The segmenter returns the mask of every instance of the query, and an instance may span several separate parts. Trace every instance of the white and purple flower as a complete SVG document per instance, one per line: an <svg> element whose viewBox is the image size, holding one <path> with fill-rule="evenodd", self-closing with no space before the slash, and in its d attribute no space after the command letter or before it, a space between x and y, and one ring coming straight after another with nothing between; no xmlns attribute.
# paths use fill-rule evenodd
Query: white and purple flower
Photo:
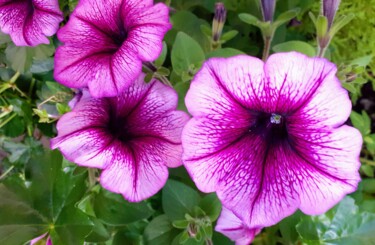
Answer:
<svg viewBox="0 0 375 245"><path fill-rule="evenodd" d="M169 9L164 3L153 4L153 0L110 0L106 1L96 0L80 0L69 21L57 34L59 40L65 44L57 49L55 57L55 66L54 75L56 80L67 87L76 88L83 88L88 87L92 97L109 97L118 95L133 83L140 74L142 69L142 62L156 60L162 50L162 40L165 34L171 27L169 20Z"/></svg>
<svg viewBox="0 0 375 245"><path fill-rule="evenodd" d="M86 89L72 111L62 116L57 125L58 136L51 140L51 148L58 148L67 159L81 166L103 169L99 180L103 187L113 192L122 194L126 200L135 202L143 200L153 195L163 187L168 177L168 167L179 167L182 163L181 130L190 117L184 112L176 111L177 103L177 94L173 89L155 80L147 84L143 81L144 75L141 75L132 85L117 97L107 98L92 98Z"/></svg>
<svg viewBox="0 0 375 245"><path fill-rule="evenodd" d="M298 53L292 52L273 54L265 63L259 59L243 55L230 58L213 58L207 61L196 75L185 100L188 110L193 117L183 129L182 140L184 151L183 158L184 164L199 189L204 192L216 192L224 207L230 210L250 229L274 225L285 217L294 213L298 208L308 215L322 214L336 204L347 194L356 190L360 177L358 171L360 165L359 158L362 141L361 135L355 128L344 125L351 111L351 103L346 90L342 88L340 82L336 77L336 66L325 59L308 57Z"/></svg>
<svg viewBox="0 0 375 245"><path fill-rule="evenodd" d="M10 35L11 38L15 45L20 46L35 46L41 44L48 44L49 42L48 37L54 35L57 31L59 27L59 23L63 20L63 15L59 8L58 0L0 0L0 27L3 32Z"/></svg>

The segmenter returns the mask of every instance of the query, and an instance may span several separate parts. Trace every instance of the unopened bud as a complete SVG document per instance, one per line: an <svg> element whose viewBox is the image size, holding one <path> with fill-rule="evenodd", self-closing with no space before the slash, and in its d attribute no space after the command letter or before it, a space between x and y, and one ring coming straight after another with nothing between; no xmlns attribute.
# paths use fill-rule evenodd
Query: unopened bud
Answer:
<svg viewBox="0 0 375 245"><path fill-rule="evenodd" d="M212 38L214 42L216 42L220 39L226 18L226 14L227 12L223 3L219 2L215 4L215 14L212 27Z"/></svg>
<svg viewBox="0 0 375 245"><path fill-rule="evenodd" d="M328 22L328 28L330 28L332 26L334 18L338 9L339 5L341 1L339 0L322 0L322 4L321 5L322 9L321 10L321 14L327 18Z"/></svg>
<svg viewBox="0 0 375 245"><path fill-rule="evenodd" d="M264 21L267 22L269 21L272 22L275 9L275 0L261 0L261 6L263 18Z"/></svg>
<svg viewBox="0 0 375 245"><path fill-rule="evenodd" d="M189 235L189 237L193 237L192 238L196 237L196 236L198 232L198 228L194 223L190 223L188 226L187 231Z"/></svg>

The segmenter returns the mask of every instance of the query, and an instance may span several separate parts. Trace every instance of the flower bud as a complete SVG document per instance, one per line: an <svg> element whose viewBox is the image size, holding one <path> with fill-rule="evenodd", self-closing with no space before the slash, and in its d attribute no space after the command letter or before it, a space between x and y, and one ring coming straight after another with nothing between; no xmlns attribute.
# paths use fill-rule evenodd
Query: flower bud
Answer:
<svg viewBox="0 0 375 245"><path fill-rule="evenodd" d="M217 2L215 5L215 14L212 27L212 38L214 42L220 41L219 40L221 36L225 21L226 21L226 14L227 12L223 3L221 2Z"/></svg>
<svg viewBox="0 0 375 245"><path fill-rule="evenodd" d="M272 22L275 9L275 0L261 0L261 7L263 18L263 19L266 23L268 21Z"/></svg>
<svg viewBox="0 0 375 245"><path fill-rule="evenodd" d="M328 28L330 28L332 26L334 18L340 4L341 0L322 0L322 5L321 3L322 10L321 8L322 15L326 17L328 21Z"/></svg>

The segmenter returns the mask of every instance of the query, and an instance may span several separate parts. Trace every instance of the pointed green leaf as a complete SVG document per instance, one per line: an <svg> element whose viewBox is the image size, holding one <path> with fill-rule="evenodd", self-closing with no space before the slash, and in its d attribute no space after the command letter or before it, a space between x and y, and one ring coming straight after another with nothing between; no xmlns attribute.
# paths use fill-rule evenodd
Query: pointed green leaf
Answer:
<svg viewBox="0 0 375 245"><path fill-rule="evenodd" d="M360 212L353 199L349 197L345 197L340 203L323 215L318 216L304 217L301 222L297 226L297 230L301 237L303 242L307 244L329 244L352 245L354 244L359 245L365 245L372 244L375 239L375 234L374 230L375 224L375 214L364 212Z"/></svg>
<svg viewBox="0 0 375 245"><path fill-rule="evenodd" d="M316 52L314 47L307 43L302 41L289 41L287 42L281 43L276 45L272 47L273 51L278 52L285 52L296 51L308 55L306 56L314 57Z"/></svg>
<svg viewBox="0 0 375 245"><path fill-rule="evenodd" d="M121 195L112 193L103 189L99 193L95 198L94 205L94 210L96 214L97 218L101 219L105 223L111 225L117 226L121 226L140 220L145 219L149 217L153 214L153 210L148 206L146 202L132 203L125 200Z"/></svg>
<svg viewBox="0 0 375 245"><path fill-rule="evenodd" d="M198 205L200 198L198 192L190 187L180 182L173 180L169 180L163 189L162 195L162 199L163 209L166 215L169 217L171 221L178 220L182 220L185 218L185 214L188 214L193 212L194 207Z"/></svg>
<svg viewBox="0 0 375 245"><path fill-rule="evenodd" d="M171 55L172 66L175 72L180 75L184 72L190 73L189 72L191 65L194 65L204 61L205 59L205 55L200 45L196 41L186 34L182 32L179 32L176 37L175 41L172 48Z"/></svg>

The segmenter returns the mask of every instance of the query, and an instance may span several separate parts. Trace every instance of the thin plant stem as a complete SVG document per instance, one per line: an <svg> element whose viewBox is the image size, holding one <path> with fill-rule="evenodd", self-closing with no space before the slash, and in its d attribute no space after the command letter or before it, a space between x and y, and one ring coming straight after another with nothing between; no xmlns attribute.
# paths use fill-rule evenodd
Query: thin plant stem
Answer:
<svg viewBox="0 0 375 245"><path fill-rule="evenodd" d="M326 47L320 48L319 46L318 49L318 53L317 57L322 58L324 57L326 51Z"/></svg>
<svg viewBox="0 0 375 245"><path fill-rule="evenodd" d="M264 36L264 46L262 58L263 61L266 61L268 57L270 52L270 48L272 39L272 37L270 37L266 36L265 38Z"/></svg>
<svg viewBox="0 0 375 245"><path fill-rule="evenodd" d="M55 95L54 95L50 97L45 100L38 105L37 107L40 111L42 105L43 105L52 100L55 99Z"/></svg>
<svg viewBox="0 0 375 245"><path fill-rule="evenodd" d="M30 98L22 91L15 85L11 87L13 88L13 89L20 93L21 96L26 98L26 99L30 100Z"/></svg>
<svg viewBox="0 0 375 245"><path fill-rule="evenodd" d="M0 180L4 179L14 168L14 166L9 167L0 177Z"/></svg>
<svg viewBox="0 0 375 245"><path fill-rule="evenodd" d="M15 113L13 114L9 117L3 122L0 124L0 128L2 128L4 126L9 122L15 117L18 115Z"/></svg>
<svg viewBox="0 0 375 245"><path fill-rule="evenodd" d="M15 82L18 78L20 76L20 72L17 71L12 77L9 81L11 83L15 83Z"/></svg>
<svg viewBox="0 0 375 245"><path fill-rule="evenodd" d="M32 78L31 83L30 85L28 94L30 98L32 96L32 92L35 84L35 80L36 79Z"/></svg>
<svg viewBox="0 0 375 245"><path fill-rule="evenodd" d="M96 169L90 168L88 170L89 182L89 186L91 187L95 186L96 182L97 182L96 177Z"/></svg>

